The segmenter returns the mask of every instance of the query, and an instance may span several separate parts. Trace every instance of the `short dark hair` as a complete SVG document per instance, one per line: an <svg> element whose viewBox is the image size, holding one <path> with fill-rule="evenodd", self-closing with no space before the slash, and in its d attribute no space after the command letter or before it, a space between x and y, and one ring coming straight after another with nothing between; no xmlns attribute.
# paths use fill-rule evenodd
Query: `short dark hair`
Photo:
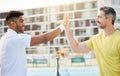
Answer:
<svg viewBox="0 0 120 76"><path fill-rule="evenodd" d="M24 15L23 12L19 11L12 11L8 12L8 13L6 17L5 22L9 21L10 19L17 18Z"/></svg>
<svg viewBox="0 0 120 76"><path fill-rule="evenodd" d="M116 18L116 14L115 10L111 7L109 7L103 6L105 7L101 7L100 10L105 12L106 18L108 16L112 16L112 24L114 24Z"/></svg>

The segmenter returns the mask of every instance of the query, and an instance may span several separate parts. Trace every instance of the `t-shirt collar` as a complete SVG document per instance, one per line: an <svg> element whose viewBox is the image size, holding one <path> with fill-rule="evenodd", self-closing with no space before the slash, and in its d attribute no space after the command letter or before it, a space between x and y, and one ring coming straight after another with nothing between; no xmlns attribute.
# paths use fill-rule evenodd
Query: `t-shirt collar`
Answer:
<svg viewBox="0 0 120 76"><path fill-rule="evenodd" d="M8 29L7 32L13 34L17 34L17 32L11 29Z"/></svg>

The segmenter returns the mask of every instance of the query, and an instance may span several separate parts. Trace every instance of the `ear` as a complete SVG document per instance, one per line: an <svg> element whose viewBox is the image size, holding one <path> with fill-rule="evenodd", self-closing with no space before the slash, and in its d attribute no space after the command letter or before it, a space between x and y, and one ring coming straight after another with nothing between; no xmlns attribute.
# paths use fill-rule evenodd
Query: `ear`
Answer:
<svg viewBox="0 0 120 76"><path fill-rule="evenodd" d="M112 17L109 17L108 21L112 23Z"/></svg>
<svg viewBox="0 0 120 76"><path fill-rule="evenodd" d="M9 25L12 29L13 28L16 26L15 22L11 21L9 21Z"/></svg>
<svg viewBox="0 0 120 76"><path fill-rule="evenodd" d="M15 22L11 21L10 22L11 25L15 25Z"/></svg>

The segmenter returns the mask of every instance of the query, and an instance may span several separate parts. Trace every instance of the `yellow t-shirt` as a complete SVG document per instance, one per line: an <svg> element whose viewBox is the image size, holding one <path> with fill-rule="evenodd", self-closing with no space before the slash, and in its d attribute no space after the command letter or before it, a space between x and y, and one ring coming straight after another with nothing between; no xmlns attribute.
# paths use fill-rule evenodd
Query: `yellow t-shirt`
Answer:
<svg viewBox="0 0 120 76"><path fill-rule="evenodd" d="M103 33L99 34L98 34L94 36L90 39L85 42L88 47L92 50L94 50L95 55L98 63L99 69L99 76L120 76L120 31L116 30L113 34L109 36L105 36Z"/></svg>

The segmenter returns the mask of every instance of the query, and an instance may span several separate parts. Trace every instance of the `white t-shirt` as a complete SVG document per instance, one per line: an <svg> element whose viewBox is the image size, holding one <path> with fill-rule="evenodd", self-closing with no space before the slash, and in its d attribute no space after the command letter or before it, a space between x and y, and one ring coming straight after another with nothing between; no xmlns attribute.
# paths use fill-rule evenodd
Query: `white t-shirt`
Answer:
<svg viewBox="0 0 120 76"><path fill-rule="evenodd" d="M31 35L30 37L30 35L22 34L17 34L14 30L10 29L8 29L7 33L1 38L0 43L0 58L1 70L1 74L0 76L28 76L26 75L27 73L27 68L26 53L25 48L30 46Z"/></svg>

